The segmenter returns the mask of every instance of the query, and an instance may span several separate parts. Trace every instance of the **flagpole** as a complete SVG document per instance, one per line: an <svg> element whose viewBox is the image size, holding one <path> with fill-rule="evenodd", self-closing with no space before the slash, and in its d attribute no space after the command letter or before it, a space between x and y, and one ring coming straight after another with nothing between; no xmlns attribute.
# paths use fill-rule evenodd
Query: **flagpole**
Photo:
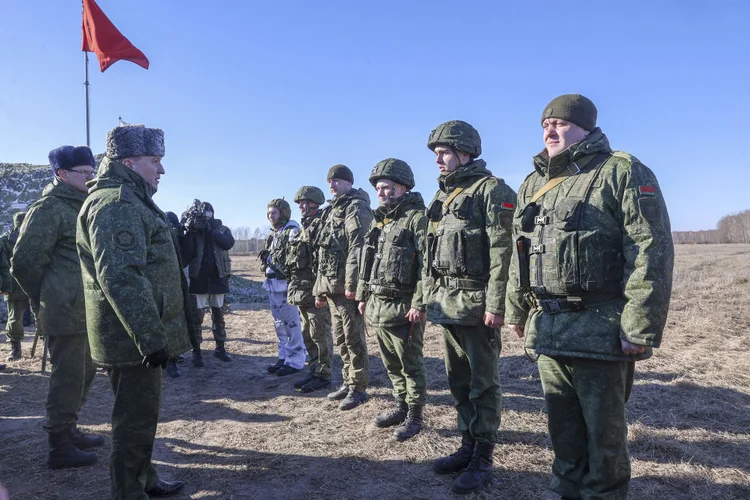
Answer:
<svg viewBox="0 0 750 500"><path fill-rule="evenodd" d="M85 59L85 79L84 83L85 93L85 118L86 140L86 145L90 148L90 124L89 101L89 92L88 69L88 52L84 51Z"/></svg>

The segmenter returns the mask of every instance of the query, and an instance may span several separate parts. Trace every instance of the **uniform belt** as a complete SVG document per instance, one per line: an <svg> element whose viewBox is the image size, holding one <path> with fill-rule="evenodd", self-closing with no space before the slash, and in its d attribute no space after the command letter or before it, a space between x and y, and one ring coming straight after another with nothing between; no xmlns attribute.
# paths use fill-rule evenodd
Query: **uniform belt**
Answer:
<svg viewBox="0 0 750 500"><path fill-rule="evenodd" d="M615 302L622 299L621 295L576 296L539 296L531 294L530 299L530 303L535 307L549 314L556 314L570 312L579 312L590 308Z"/></svg>
<svg viewBox="0 0 750 500"><path fill-rule="evenodd" d="M398 289L381 285L372 284L369 288L374 295L383 296L391 298L398 298L411 297L415 291L412 289Z"/></svg>
<svg viewBox="0 0 750 500"><path fill-rule="evenodd" d="M444 276L439 277L439 284L444 287L456 289L475 290L484 290L487 284L485 281L465 278L460 278Z"/></svg>

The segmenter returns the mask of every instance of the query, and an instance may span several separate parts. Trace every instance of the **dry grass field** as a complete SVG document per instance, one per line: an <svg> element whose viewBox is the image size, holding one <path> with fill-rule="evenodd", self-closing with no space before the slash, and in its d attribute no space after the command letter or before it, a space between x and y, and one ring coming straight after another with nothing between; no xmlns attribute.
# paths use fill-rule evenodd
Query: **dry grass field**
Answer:
<svg viewBox="0 0 750 500"><path fill-rule="evenodd" d="M233 362L224 364L207 353L205 368L197 369L185 362L180 379L165 378L163 403L153 459L164 478L186 481L185 491L174 499L438 499L455 497L450 492L451 477L438 477L429 470L432 459L453 451L460 442L445 374L439 329L428 326L425 353L430 392L425 429L419 436L402 444L391 440L389 431L375 428L370 422L373 415L391 404L390 383L379 359L375 337L369 337L371 375L370 402L351 411L342 412L322 394L302 395L291 388L293 378L266 374L265 367L275 360L275 336L269 310L262 304L237 305L226 319ZM639 363L628 411L633 469L630 496L635 499L750 499L750 328L750 245L705 246L678 246L672 306L662 348L650 360ZM100 461L93 467L55 471L46 469L47 443L42 427L48 376L40 372L40 360L28 358L32 338L29 334L23 344L25 358L0 373L0 481L6 484L14 500L45 499L106 499L109 493L108 445L98 450ZM494 482L469 498L545 499L552 457L541 390L535 366L524 358L520 342L504 331L500 369L504 398L500 442L495 451ZM99 372L91 396L80 416L83 429L110 437L109 413L113 402L105 372ZM254 258L235 258L236 274L257 280ZM334 383L340 383L340 359L334 367Z"/></svg>

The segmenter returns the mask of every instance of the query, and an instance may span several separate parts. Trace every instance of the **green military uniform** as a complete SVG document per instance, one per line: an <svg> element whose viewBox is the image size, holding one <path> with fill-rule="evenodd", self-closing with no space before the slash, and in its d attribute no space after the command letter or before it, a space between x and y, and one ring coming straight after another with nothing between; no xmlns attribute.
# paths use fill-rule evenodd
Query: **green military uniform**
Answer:
<svg viewBox="0 0 750 500"><path fill-rule="evenodd" d="M0 276L1 284L0 289L4 294L8 315L5 331L7 339L12 342L21 342L24 336L23 317L25 311L29 305L29 299L22 288L11 274L11 261L21 225L25 216L24 211L14 215L13 227L0 236Z"/></svg>
<svg viewBox="0 0 750 500"><path fill-rule="evenodd" d="M351 390L362 392L367 388L369 364L363 319L357 309L357 302L345 298L344 291L356 292L359 273L359 263L360 253L364 243L364 236L372 219L369 196L362 189L353 189L348 193L333 199L329 209L322 219L322 226L318 239L318 273L313 293L318 297L326 297L331 310L335 345L339 346L343 364L342 373L344 384Z"/></svg>
<svg viewBox="0 0 750 500"><path fill-rule="evenodd" d="M39 331L47 338L52 366L46 405L47 418L44 428L50 434L61 432L75 425L79 411L86 399L95 376L87 337L84 298L79 261L76 246L76 219L86 195L56 178L44 188L41 198L30 206L21 229L12 260L12 271L21 286L28 294L36 312Z"/></svg>
<svg viewBox="0 0 750 500"><path fill-rule="evenodd" d="M630 474L625 407L633 381L634 361L651 357L652 347L659 347L667 315L672 280L673 250L667 210L654 174L631 154L611 151L607 138L597 127L586 138L550 159L546 151L534 158L535 171L521 185L514 220L515 244L509 279L505 321L510 324L525 324L525 346L528 354L537 359L548 411L549 429L555 452L552 490L568 498L626 499ZM641 355L624 355L620 339L648 347ZM542 187L556 177L563 182L549 189Z"/></svg>
<svg viewBox="0 0 750 500"><path fill-rule="evenodd" d="M319 309L315 307L315 299L313 292L317 271L316 247L315 242L321 229L324 208L314 216L302 218L302 228L290 236L288 244L286 263L287 289L287 299L289 303L298 306L302 323L302 335L309 358L310 374L323 380L329 380L331 375L332 344L331 329L331 314L328 306Z"/></svg>
<svg viewBox="0 0 750 500"><path fill-rule="evenodd" d="M159 129L147 129L143 132L132 126L116 128L108 134L107 155L101 163L97 179L90 184L89 195L79 215L77 240L82 269L86 306L86 318L93 359L97 365L108 368L114 397L112 417L112 450L110 464L113 498L121 499L150 498L144 491L156 488L159 481L151 460L161 398L162 370L142 367L143 357L162 352L181 353L190 349L189 318L187 282L181 268L177 246L164 215L152 200L155 189L137 173L112 158L114 150L118 157L139 156L144 152L124 153L119 145L131 136L145 135L145 140L136 143L147 149L146 156L163 156L163 135Z"/></svg>

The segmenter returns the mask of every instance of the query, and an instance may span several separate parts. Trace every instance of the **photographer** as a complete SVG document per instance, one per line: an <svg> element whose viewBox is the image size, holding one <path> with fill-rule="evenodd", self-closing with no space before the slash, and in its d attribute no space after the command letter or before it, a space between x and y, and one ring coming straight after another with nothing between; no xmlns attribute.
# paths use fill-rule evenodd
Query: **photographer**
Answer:
<svg viewBox="0 0 750 500"><path fill-rule="evenodd" d="M190 293L195 296L197 306L194 323L199 339L205 308L210 306L213 323L212 330L217 345L213 355L223 361L233 360L225 350L226 333L223 309L224 295L229 292L229 277L231 273L231 261L227 251L232 248L235 242L230 229L222 225L221 220L214 218L214 209L210 203L196 200L193 205L183 216L186 232L182 240L182 254L188 267L190 281L189 288ZM202 353L198 350L193 352L193 362L195 366L203 366Z"/></svg>

